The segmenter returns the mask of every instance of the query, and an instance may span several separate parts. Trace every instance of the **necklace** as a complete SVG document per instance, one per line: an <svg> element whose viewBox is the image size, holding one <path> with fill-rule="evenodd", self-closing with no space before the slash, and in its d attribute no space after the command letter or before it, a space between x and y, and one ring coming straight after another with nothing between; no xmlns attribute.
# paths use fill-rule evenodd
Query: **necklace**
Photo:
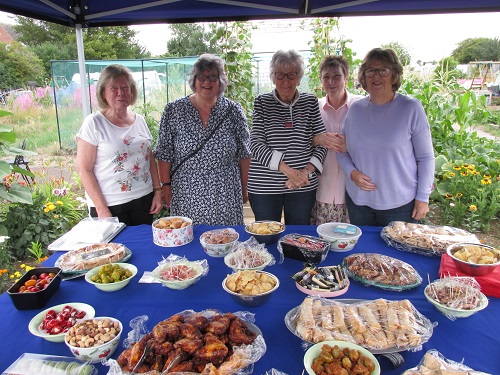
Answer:
<svg viewBox="0 0 500 375"><path fill-rule="evenodd" d="M206 127L208 124L210 117L211 112L211 108L207 109L203 108L200 104L197 97L195 97L193 101L192 100L193 105L198 112L201 121L203 126Z"/></svg>
<svg viewBox="0 0 500 375"><path fill-rule="evenodd" d="M367 107L367 115L369 123L373 125L378 125L383 122L383 121L386 117L393 101L394 97L389 101L389 104L382 118L379 120L373 123L370 117L370 108L371 98L368 102ZM385 105L387 104L386 102Z"/></svg>

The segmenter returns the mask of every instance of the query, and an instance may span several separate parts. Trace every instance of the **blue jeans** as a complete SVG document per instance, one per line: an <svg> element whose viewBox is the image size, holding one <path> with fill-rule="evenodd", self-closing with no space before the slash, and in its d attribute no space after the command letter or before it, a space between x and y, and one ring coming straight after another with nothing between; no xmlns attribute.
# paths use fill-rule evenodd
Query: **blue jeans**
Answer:
<svg viewBox="0 0 500 375"><path fill-rule="evenodd" d="M311 212L316 198L316 190L290 193L284 194L259 194L249 193L249 201L254 214L256 221L265 220L281 221L283 210L284 214L285 225L310 225Z"/></svg>
<svg viewBox="0 0 500 375"><path fill-rule="evenodd" d="M412 218L412 214L415 201L413 200L407 204L393 209L385 210L377 210L367 206L358 206L352 201L348 194L346 194L346 203L351 224L362 226L386 226L393 221L402 221L410 223L417 223L418 221Z"/></svg>

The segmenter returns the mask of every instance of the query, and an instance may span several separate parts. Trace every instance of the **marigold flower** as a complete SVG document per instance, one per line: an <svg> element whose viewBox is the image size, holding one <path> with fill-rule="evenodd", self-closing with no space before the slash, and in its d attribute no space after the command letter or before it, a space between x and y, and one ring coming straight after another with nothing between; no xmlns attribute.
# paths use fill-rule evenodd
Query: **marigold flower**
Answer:
<svg viewBox="0 0 500 375"><path fill-rule="evenodd" d="M8 276L11 278L9 279L13 279L16 277L13 275Z"/></svg>
<svg viewBox="0 0 500 375"><path fill-rule="evenodd" d="M63 205L63 202L59 200L57 202L56 200L56 205L60 205L59 206Z"/></svg>
<svg viewBox="0 0 500 375"><path fill-rule="evenodd" d="M21 267L22 269L26 267L26 265L24 263L20 265L20 269Z"/></svg>
<svg viewBox="0 0 500 375"><path fill-rule="evenodd" d="M59 214L58 216L57 214L53 216L56 220L57 219L59 218Z"/></svg>
<svg viewBox="0 0 500 375"><path fill-rule="evenodd" d="M45 213L49 213L47 212L51 211L47 208L45 208L44 211Z"/></svg>
<svg viewBox="0 0 500 375"><path fill-rule="evenodd" d="M52 204L48 206L48 209L51 211L55 209L57 207L53 204Z"/></svg>
<svg viewBox="0 0 500 375"><path fill-rule="evenodd" d="M470 205L469 208L471 211L477 211L477 206L475 205Z"/></svg>
<svg viewBox="0 0 500 375"><path fill-rule="evenodd" d="M481 181L481 184L486 185L491 184L491 179L485 178L484 177Z"/></svg>
<svg viewBox="0 0 500 375"><path fill-rule="evenodd" d="M449 193L446 193L445 197L449 199L453 199L453 195Z"/></svg>

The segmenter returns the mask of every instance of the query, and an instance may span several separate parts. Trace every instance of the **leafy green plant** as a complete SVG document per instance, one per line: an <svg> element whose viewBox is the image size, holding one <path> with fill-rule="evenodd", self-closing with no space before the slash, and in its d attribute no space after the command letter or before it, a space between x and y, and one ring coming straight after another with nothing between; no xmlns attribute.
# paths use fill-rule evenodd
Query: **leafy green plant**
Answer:
<svg viewBox="0 0 500 375"><path fill-rule="evenodd" d="M44 249L41 243L37 241L38 242L31 242L31 246L26 249L32 254L31 256L36 262L41 263L45 258L45 254Z"/></svg>
<svg viewBox="0 0 500 375"><path fill-rule="evenodd" d="M253 55L251 51L252 46L251 41L251 24L247 22L225 22L221 24L213 24L214 33L212 39L216 44L216 49L220 54L221 58L225 61L226 74L229 80L229 84L225 92L225 96L241 104L245 112L249 125L251 122L251 118L253 107L253 101L254 97L253 92Z"/></svg>

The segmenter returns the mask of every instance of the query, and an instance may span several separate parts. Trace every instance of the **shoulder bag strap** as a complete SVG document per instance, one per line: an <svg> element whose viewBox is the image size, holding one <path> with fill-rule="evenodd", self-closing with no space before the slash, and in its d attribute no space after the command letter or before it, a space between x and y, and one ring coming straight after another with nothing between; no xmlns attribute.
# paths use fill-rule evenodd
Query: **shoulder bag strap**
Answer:
<svg viewBox="0 0 500 375"><path fill-rule="evenodd" d="M224 121L230 114L230 110L228 110L225 115L219 123L213 128L209 134L198 146L198 147L182 159L171 171L171 176L173 176L179 168L181 166L188 160L198 153L212 137L214 134L220 127Z"/></svg>

